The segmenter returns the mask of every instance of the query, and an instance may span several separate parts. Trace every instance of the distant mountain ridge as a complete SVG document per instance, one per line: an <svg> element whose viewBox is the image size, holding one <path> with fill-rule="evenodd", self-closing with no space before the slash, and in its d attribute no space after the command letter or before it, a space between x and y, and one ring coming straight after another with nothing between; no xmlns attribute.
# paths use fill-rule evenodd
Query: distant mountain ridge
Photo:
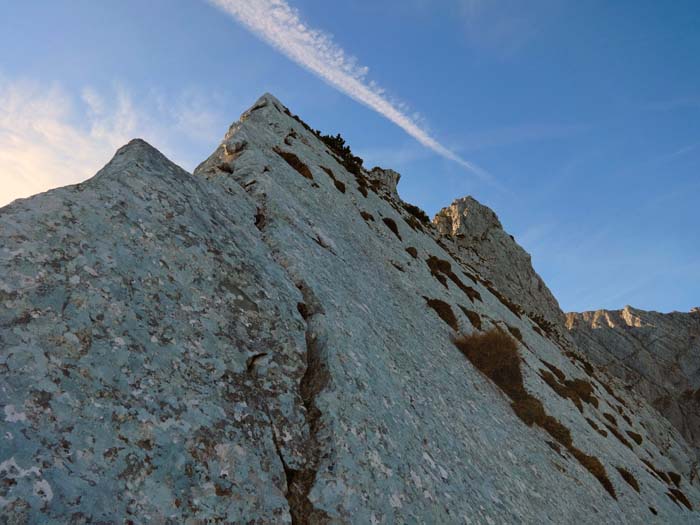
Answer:
<svg viewBox="0 0 700 525"><path fill-rule="evenodd" d="M667 314L640 310L627 306L621 310L604 310L566 314L567 326L581 351L594 363L621 380L626 388L634 391L646 399L683 434L690 444L700 451L700 309L694 307L689 313L675 312Z"/></svg>
<svg viewBox="0 0 700 525"><path fill-rule="evenodd" d="M92 180L20 200L0 209L0 432L0 516L7 523L654 523L698 522L697 449L648 400L611 369L606 371L593 351L616 353L605 345L578 346L579 337L523 251L502 228L494 212L471 198L460 199L430 220L420 209L401 200L397 190L399 174L387 168L366 169L341 143L319 135L273 96L266 93L230 127L219 147L190 175L142 140L130 141Z"/></svg>

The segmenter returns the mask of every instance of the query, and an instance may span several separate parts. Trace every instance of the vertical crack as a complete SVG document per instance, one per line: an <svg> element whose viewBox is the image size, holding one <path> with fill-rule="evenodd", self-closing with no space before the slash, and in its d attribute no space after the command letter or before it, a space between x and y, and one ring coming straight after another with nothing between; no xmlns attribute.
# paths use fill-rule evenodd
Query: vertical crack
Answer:
<svg viewBox="0 0 700 525"><path fill-rule="evenodd" d="M295 277L288 266L281 261L278 253L270 245L272 258L286 273L300 291L304 302L298 303L297 308L305 323L305 341L306 345L305 362L306 367L299 384L299 391L305 410L305 418L309 433L304 448L305 463L302 469L292 469L285 460L277 433L277 429L266 402L263 403L271 426L275 450L282 464L287 483L286 496L293 525L324 525L330 522L330 517L323 510L315 508L308 498L315 482L323 451L323 447L319 439L319 433L322 427L321 412L316 403L317 395L326 388L330 380L330 375L323 358L321 345L312 327L317 316L323 314L323 309L311 290L302 280ZM264 195L251 198L264 201L261 207L257 205L253 223L261 233L261 240L269 246L266 231L268 224ZM254 374L255 364L265 354L258 354L249 359L247 366L249 374ZM244 190L250 194L250 188L244 185Z"/></svg>
<svg viewBox="0 0 700 525"><path fill-rule="evenodd" d="M304 283L298 283L297 288L301 291L305 302L298 304L298 309L306 324L305 338L306 344L306 369L299 386L301 396L305 409L305 415L309 433L306 449L306 462L302 470L286 469L288 486L287 499L289 503L293 525L324 524L329 522L330 518L324 511L315 508L308 497L315 482L322 454L322 447L319 441L319 432L321 428L321 412L316 403L317 395L326 388L329 383L330 377L327 367L322 358L321 346L311 326L316 316L323 313L312 293Z"/></svg>

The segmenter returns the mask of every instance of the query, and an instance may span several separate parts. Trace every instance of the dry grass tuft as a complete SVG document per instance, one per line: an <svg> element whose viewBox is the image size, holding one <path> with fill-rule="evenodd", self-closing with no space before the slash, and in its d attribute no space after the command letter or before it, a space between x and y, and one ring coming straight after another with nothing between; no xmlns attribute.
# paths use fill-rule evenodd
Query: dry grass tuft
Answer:
<svg viewBox="0 0 700 525"><path fill-rule="evenodd" d="M481 330L482 325L480 316L477 312L470 310L461 305L457 305L467 317L474 328L478 330Z"/></svg>
<svg viewBox="0 0 700 525"><path fill-rule="evenodd" d="M583 466L595 477L614 499L617 499L614 487L608 477L604 467L600 461L596 457L587 455L577 449L574 449L570 451L579 462Z"/></svg>
<svg viewBox="0 0 700 525"><path fill-rule="evenodd" d="M593 394L593 387L589 382L581 379L567 380L562 372L551 365L549 365L560 373L555 377L550 371L540 370L540 376L553 390L563 398L568 398L574 403L580 412L584 412L582 402L585 402L598 408L598 400ZM560 377L564 377L563 382Z"/></svg>
<svg viewBox="0 0 700 525"><path fill-rule="evenodd" d="M407 249L406 247L406 252L410 255L415 259L416 259L418 255L417 250L415 247L408 247Z"/></svg>
<svg viewBox="0 0 700 525"><path fill-rule="evenodd" d="M557 367L543 360L541 362L555 375L560 382L564 382L566 379L566 375Z"/></svg>
<svg viewBox="0 0 700 525"><path fill-rule="evenodd" d="M688 510L693 510L693 506L682 491L673 488L669 488L669 492L667 494L676 504L680 503L684 505Z"/></svg>
<svg viewBox="0 0 700 525"><path fill-rule="evenodd" d="M608 433L603 429L598 426L594 421L589 418L585 418L591 427L601 435L604 437L608 437Z"/></svg>
<svg viewBox="0 0 700 525"><path fill-rule="evenodd" d="M658 469L649 461L645 459L640 459L649 469L650 473L651 473L667 484L671 484L671 480L666 473Z"/></svg>
<svg viewBox="0 0 700 525"><path fill-rule="evenodd" d="M668 476L674 484L678 487L680 486L681 478L680 474L677 473L672 471L668 471Z"/></svg>
<svg viewBox="0 0 700 525"><path fill-rule="evenodd" d="M345 185L345 184L338 180L337 179L331 169L324 166L320 166L320 167L332 180L337 190L344 194L346 190Z"/></svg>
<svg viewBox="0 0 700 525"><path fill-rule="evenodd" d="M635 432L631 431L626 431L627 435L634 441L638 444L636 445L641 445L643 441L643 439L641 435Z"/></svg>
<svg viewBox="0 0 700 525"><path fill-rule="evenodd" d="M516 327L510 325L506 325L508 329L512 336L522 343L523 343L523 337L521 331Z"/></svg>
<svg viewBox="0 0 700 525"><path fill-rule="evenodd" d="M615 426L605 424L606 428L624 445L631 450L633 450L633 448L631 444L624 437Z"/></svg>
<svg viewBox="0 0 700 525"><path fill-rule="evenodd" d="M370 213L365 211L361 211L360 214L364 220L368 222L370 221L374 222L375 221L374 216Z"/></svg>
<svg viewBox="0 0 700 525"><path fill-rule="evenodd" d="M458 322L449 304L439 299L431 299L424 296L428 306L433 309L444 322L450 326L453 330L457 331L459 327Z"/></svg>
<svg viewBox="0 0 700 525"><path fill-rule="evenodd" d="M455 345L470 361L473 365L496 384L512 401L511 405L516 415L528 426L537 425L568 450L601 484L613 498L617 500L615 491L601 462L595 457L587 455L573 445L573 441L569 429L547 413L540 401L526 391L523 382L520 357L515 340L501 329L495 328L485 332L457 336L453 341Z"/></svg>
<svg viewBox="0 0 700 525"><path fill-rule="evenodd" d="M384 218L382 219L385 224L396 236L401 242L402 240L398 228L395 221L393 219L389 218Z"/></svg>
<svg viewBox="0 0 700 525"><path fill-rule="evenodd" d="M636 479L631 472L621 467L615 467L621 476L635 491L639 493L640 491L639 485Z"/></svg>
<svg viewBox="0 0 700 525"><path fill-rule="evenodd" d="M603 416L612 424L616 426L617 426L617 422L615 418L612 414L608 413L604 413Z"/></svg>
<svg viewBox="0 0 700 525"><path fill-rule="evenodd" d="M495 383L505 393L514 401L530 397L525 390L522 379L521 360L515 341L508 335L500 329L496 328L485 332L476 332L468 335L462 334L454 339L455 346L469 359L472 364Z"/></svg>
<svg viewBox="0 0 700 525"><path fill-rule="evenodd" d="M310 170L306 164L305 164L293 153L285 151L279 148L274 148L274 151L281 157L294 169L304 177L310 180L314 180L313 176Z"/></svg>
<svg viewBox="0 0 700 525"><path fill-rule="evenodd" d="M422 224L426 225L430 225L430 219L426 213L420 208L414 205L406 203L401 204L405 210L414 217L419 220Z"/></svg>
<svg viewBox="0 0 700 525"><path fill-rule="evenodd" d="M432 275L448 289L447 281L447 277L458 286L469 298L472 303L476 300L482 301L481 296L478 291L471 287L464 284L452 270L450 262L445 260L440 259L434 256L430 256L426 261Z"/></svg>

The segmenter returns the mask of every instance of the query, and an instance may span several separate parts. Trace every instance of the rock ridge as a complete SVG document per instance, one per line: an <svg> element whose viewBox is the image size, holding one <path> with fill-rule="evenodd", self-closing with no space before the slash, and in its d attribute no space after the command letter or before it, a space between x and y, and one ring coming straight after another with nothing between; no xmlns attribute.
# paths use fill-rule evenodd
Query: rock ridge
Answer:
<svg viewBox="0 0 700 525"><path fill-rule="evenodd" d="M92 180L13 203L0 211L0 376L0 414L0 508L9 521L35 523L151 521L166 523L491 523L496 522L659 523L696 521L700 496L693 453L683 436L643 398L582 356L564 331L559 306L531 267L528 255L504 232L495 214L472 199L461 199L432 223L423 211L398 197L396 171L378 168L367 170L337 138L325 139L270 94L265 94L230 127L219 147L190 175L142 141L132 141ZM518 371L519 412L512 407L513 388L485 367L477 368L454 343L457 335L505 338Z"/></svg>
<svg viewBox="0 0 700 525"><path fill-rule="evenodd" d="M594 362L622 381L624 385L646 399L683 434L696 450L700 452L700 410L697 403L700 398L700 316L694 308L688 313L677 312L663 313L640 310L627 305L622 310L602 310L566 314L566 325L581 351Z"/></svg>

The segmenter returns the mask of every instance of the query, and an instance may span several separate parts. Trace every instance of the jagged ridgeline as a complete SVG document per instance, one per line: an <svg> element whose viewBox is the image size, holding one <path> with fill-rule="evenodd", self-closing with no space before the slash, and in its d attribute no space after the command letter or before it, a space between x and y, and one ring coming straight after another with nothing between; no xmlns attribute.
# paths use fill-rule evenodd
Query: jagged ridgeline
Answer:
<svg viewBox="0 0 700 525"><path fill-rule="evenodd" d="M383 168L366 169L340 136L321 136L271 95L264 95L233 124L213 154L190 175L140 139L129 143L91 180L12 203L0 211L0 406L0 515L6 523L691 523L698 522L697 448L644 395L601 367L600 351L617 355L612 338L601 339L589 361L570 332L555 298L532 268L529 257L503 229L494 213L471 198L459 199L430 220L422 210L399 199L399 173Z"/></svg>

